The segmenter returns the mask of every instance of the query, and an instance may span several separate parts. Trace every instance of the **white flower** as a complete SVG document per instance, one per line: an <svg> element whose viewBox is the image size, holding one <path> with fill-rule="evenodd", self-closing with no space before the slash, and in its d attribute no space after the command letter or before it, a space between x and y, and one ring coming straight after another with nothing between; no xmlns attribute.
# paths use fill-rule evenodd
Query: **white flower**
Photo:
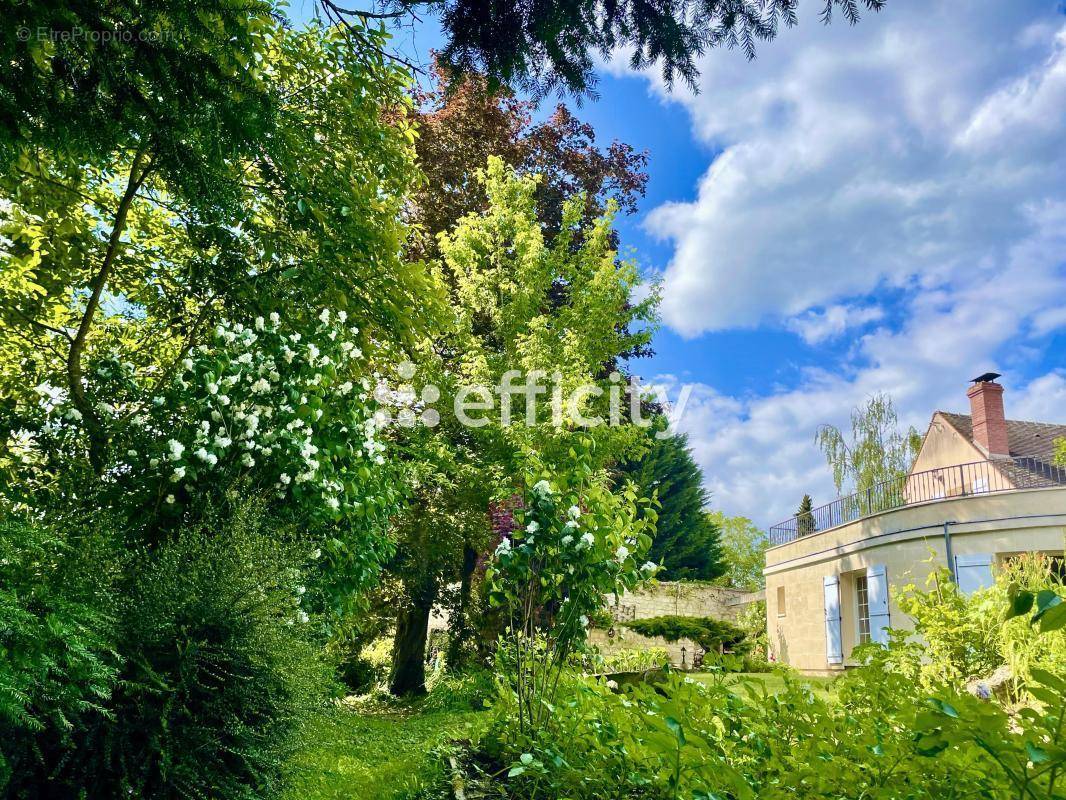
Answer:
<svg viewBox="0 0 1066 800"><path fill-rule="evenodd" d="M619 561L623 561L630 553L629 549L623 545L616 550L616 559Z"/></svg>
<svg viewBox="0 0 1066 800"><path fill-rule="evenodd" d="M153 458L149 460L149 465L152 469L157 467L159 463L159 459L157 458Z"/></svg>
<svg viewBox="0 0 1066 800"><path fill-rule="evenodd" d="M182 362L183 367L186 371L190 371L193 369L194 363L191 358L185 358Z"/></svg>
<svg viewBox="0 0 1066 800"><path fill-rule="evenodd" d="M379 465L379 466L384 464L385 463L385 459L381 455L377 455L374 460L375 464Z"/></svg>
<svg viewBox="0 0 1066 800"><path fill-rule="evenodd" d="M259 378L256 382L252 384L251 389L252 393L260 394L268 392L271 389L270 384L265 378Z"/></svg>
<svg viewBox="0 0 1066 800"><path fill-rule="evenodd" d="M316 345L310 344L308 347L308 355L309 363L313 363L320 353L320 352Z"/></svg>
<svg viewBox="0 0 1066 800"><path fill-rule="evenodd" d="M280 315L276 312L271 312L269 315L269 320L273 325L277 325L280 321Z"/></svg>
<svg viewBox="0 0 1066 800"><path fill-rule="evenodd" d="M218 398L219 403L224 406L228 406L230 403L230 398L226 395L219 395Z"/></svg>
<svg viewBox="0 0 1066 800"><path fill-rule="evenodd" d="M551 494L551 487L547 480L541 480L532 487L533 492L537 494L544 495Z"/></svg>
<svg viewBox="0 0 1066 800"><path fill-rule="evenodd" d="M318 317L321 322L328 325L330 318L330 313L328 309L323 309Z"/></svg>
<svg viewBox="0 0 1066 800"><path fill-rule="evenodd" d="M241 461L242 464L247 467L251 467L255 465L255 461L250 453L245 453L242 458Z"/></svg>
<svg viewBox="0 0 1066 800"><path fill-rule="evenodd" d="M195 451L195 455L202 461L207 461L209 456L208 451L202 447Z"/></svg>
<svg viewBox="0 0 1066 800"><path fill-rule="evenodd" d="M649 560L642 565L641 570L647 572L652 572L658 569L658 565L656 563Z"/></svg>
<svg viewBox="0 0 1066 800"><path fill-rule="evenodd" d="M581 615L579 621L582 627L587 627L589 623L589 618L585 615Z"/></svg>
<svg viewBox="0 0 1066 800"><path fill-rule="evenodd" d="M257 330L262 331L265 326L265 319L261 316L257 316L254 321L254 325Z"/></svg>
<svg viewBox="0 0 1066 800"><path fill-rule="evenodd" d="M313 551L312 556L312 558L316 560L320 558L321 558L322 553L321 549L317 548Z"/></svg>
<svg viewBox="0 0 1066 800"><path fill-rule="evenodd" d="M285 485L288 485L291 481L291 477L286 473L282 473L279 477L280 482Z"/></svg>
<svg viewBox="0 0 1066 800"><path fill-rule="evenodd" d="M340 309L337 313L338 320L342 323L346 322L347 316L346 311Z"/></svg>
<svg viewBox="0 0 1066 800"><path fill-rule="evenodd" d="M220 435L217 435L214 440L217 447L221 449L225 449L229 447L232 443L232 439L228 437Z"/></svg>
<svg viewBox="0 0 1066 800"><path fill-rule="evenodd" d="M133 458L137 457L137 451L133 449L129 449L127 452L127 456Z"/></svg>
<svg viewBox="0 0 1066 800"><path fill-rule="evenodd" d="M617 682L613 680L608 680L606 683L607 688L611 690L617 690L618 686Z"/></svg>
<svg viewBox="0 0 1066 800"><path fill-rule="evenodd" d="M297 614L297 618L300 623L308 623L309 617L307 613L301 610Z"/></svg>
<svg viewBox="0 0 1066 800"><path fill-rule="evenodd" d="M171 478L172 482L176 482L184 478L187 469L183 466L178 466L173 472Z"/></svg>
<svg viewBox="0 0 1066 800"><path fill-rule="evenodd" d="M500 542L495 551L495 555L498 557L510 553L512 549L510 540L505 538Z"/></svg>
<svg viewBox="0 0 1066 800"><path fill-rule="evenodd" d="M340 504L338 499L334 497L327 498L326 504L331 510L335 510L339 509Z"/></svg>
<svg viewBox="0 0 1066 800"><path fill-rule="evenodd" d="M568 534L561 538L561 542L563 546L569 546L573 542L574 538L573 536Z"/></svg>
<svg viewBox="0 0 1066 800"><path fill-rule="evenodd" d="M208 393L212 395L216 395L219 390L218 384L213 382L209 382L206 386Z"/></svg>
<svg viewBox="0 0 1066 800"><path fill-rule="evenodd" d="M526 527L526 531L531 534L536 532L539 528L539 524L535 521L531 521Z"/></svg>
<svg viewBox="0 0 1066 800"><path fill-rule="evenodd" d="M180 459L185 449L183 444L175 440L172 439L168 441L168 447L170 451L170 459L175 461Z"/></svg>
<svg viewBox="0 0 1066 800"><path fill-rule="evenodd" d="M565 527L572 530L578 528L579 526L578 522L574 520L568 520L565 525Z"/></svg>
<svg viewBox="0 0 1066 800"><path fill-rule="evenodd" d="M298 586L296 589L296 593L301 596L305 594L306 590L307 589L303 586Z"/></svg>
<svg viewBox="0 0 1066 800"><path fill-rule="evenodd" d="M250 364L252 360L252 354L245 352L247 353L243 353L236 359L238 363L245 364Z"/></svg>
<svg viewBox="0 0 1066 800"><path fill-rule="evenodd" d="M576 520L581 516L581 512L580 508L576 504L568 509L568 515L572 520Z"/></svg>
<svg viewBox="0 0 1066 800"><path fill-rule="evenodd" d="M585 532L581 537L581 542L584 546L589 547L593 546L595 543L595 539L591 532Z"/></svg>
<svg viewBox="0 0 1066 800"><path fill-rule="evenodd" d="M81 412L74 408L68 409L67 416L70 420L79 421L83 418Z"/></svg>
<svg viewBox="0 0 1066 800"><path fill-rule="evenodd" d="M175 496L172 494L168 494L165 500L166 504L174 504L175 502Z"/></svg>
<svg viewBox="0 0 1066 800"><path fill-rule="evenodd" d="M353 388L353 385L351 381L347 381L339 386L339 390L342 395L346 395L350 393Z"/></svg>

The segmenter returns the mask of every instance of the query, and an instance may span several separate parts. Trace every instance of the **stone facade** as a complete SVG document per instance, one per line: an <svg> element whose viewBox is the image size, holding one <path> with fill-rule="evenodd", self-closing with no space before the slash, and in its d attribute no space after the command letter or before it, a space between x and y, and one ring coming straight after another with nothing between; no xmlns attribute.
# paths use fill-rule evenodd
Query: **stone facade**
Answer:
<svg viewBox="0 0 1066 800"><path fill-rule="evenodd" d="M607 608L618 623L633 620L669 615L701 617L710 617L731 622L736 620L746 606L763 598L763 592L749 593L742 590L681 581L677 582L665 582L633 592L625 592L616 602L612 599ZM590 632L590 642L595 645L606 655L626 649L662 648L668 652L672 664L678 667L691 668L694 655L699 649L693 642L685 639L670 643L659 637L644 637L620 623L608 630L594 629Z"/></svg>

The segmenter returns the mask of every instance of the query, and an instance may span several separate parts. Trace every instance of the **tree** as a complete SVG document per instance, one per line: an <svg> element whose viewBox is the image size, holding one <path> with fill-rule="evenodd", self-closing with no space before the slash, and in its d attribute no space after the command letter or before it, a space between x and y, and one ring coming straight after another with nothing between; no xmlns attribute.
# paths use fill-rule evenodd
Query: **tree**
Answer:
<svg viewBox="0 0 1066 800"><path fill-rule="evenodd" d="M661 420L646 433L643 454L620 462L617 471L622 478L632 480L647 497L655 492L659 503L658 520L649 558L662 566L658 578L665 580L699 579L710 580L721 576L729 566L724 560L717 524L704 511L710 497L703 485L703 474L691 455L685 434L674 434L658 439L655 433L663 428Z"/></svg>
<svg viewBox="0 0 1066 800"><path fill-rule="evenodd" d="M765 586L763 571L765 565L765 551L769 543L766 533L749 519L741 516L727 517L723 512L715 510L707 513L709 520L720 532L722 557L726 570L719 580L721 584L748 591L757 591Z"/></svg>
<svg viewBox="0 0 1066 800"><path fill-rule="evenodd" d="M478 176L488 200L486 210L464 216L451 232L440 234L439 280L450 287L452 315L441 334L420 343L414 356L421 374L438 389L438 407L454 407L456 395L468 387L500 387L509 371L556 381L564 397L580 386L611 387L602 365L647 343L655 317L655 297L634 305L629 299L639 276L633 264L617 261L611 242L611 213L584 224L585 200L579 195L564 203L559 234L549 237L541 223L537 205L538 178L517 173L495 157ZM391 690L399 694L424 690L425 622L442 589L448 582L466 580L474 562L467 548L483 547L488 533L489 499L515 491L512 477L534 450L547 466L565 462L579 427L555 424L549 390L534 399L514 401L509 425L500 404L477 414L479 425L471 428L448 416L439 427L416 429L408 447L417 475L416 501L403 517L397 558L391 568L404 586L405 600L398 610ZM598 426L584 432L595 444L593 463L599 467L618 458L639 440L637 428ZM607 391L601 399L588 398L581 408L586 416L607 415Z"/></svg>
<svg viewBox="0 0 1066 800"><path fill-rule="evenodd" d="M864 492L878 484L906 476L921 446L921 435L912 427L901 433L898 426L898 418L890 396L878 392L863 405L852 410L850 440L834 425L821 425L815 438L833 472L833 478L838 493L842 493L847 486L850 492Z"/></svg>
<svg viewBox="0 0 1066 800"><path fill-rule="evenodd" d="M809 494L805 494L802 499L796 514L797 522L797 534L800 536L805 536L815 532L817 529L817 524L813 514L813 505L812 500Z"/></svg>
<svg viewBox="0 0 1066 800"><path fill-rule="evenodd" d="M492 4L471 0L389 0L383 5L396 17L423 5L439 13L446 40L440 57L451 71L486 73L495 84L511 85L541 97L556 90L590 93L594 85L594 59L607 59L618 50L628 50L632 67L642 70L660 62L665 80L671 85L678 76L694 87L698 74L695 60L708 49L721 46L741 49L753 59L758 41L772 40L782 27L797 24L797 0L667 0L653 5L635 0L529 0ZM887 0L821 0L822 18L827 24L837 10L852 24L858 21L861 9L880 10ZM365 19L368 11L346 11L333 0L319 0L327 16L333 19Z"/></svg>
<svg viewBox="0 0 1066 800"><path fill-rule="evenodd" d="M1066 467L1066 438L1058 438L1054 444L1055 448L1054 461L1057 465Z"/></svg>

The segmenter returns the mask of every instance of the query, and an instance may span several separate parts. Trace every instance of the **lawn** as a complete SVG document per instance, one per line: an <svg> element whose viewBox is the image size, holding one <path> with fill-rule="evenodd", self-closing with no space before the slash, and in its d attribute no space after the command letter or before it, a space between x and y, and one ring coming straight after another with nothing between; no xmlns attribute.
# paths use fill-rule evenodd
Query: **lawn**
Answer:
<svg viewBox="0 0 1066 800"><path fill-rule="evenodd" d="M297 761L295 781L287 797L291 800L361 799L392 800L419 788L438 766L431 752L436 745L452 739L470 739L478 734L487 717L484 712L458 711L421 712L418 706L403 708L359 707L339 706L312 724L307 733L307 748Z"/></svg>
<svg viewBox="0 0 1066 800"><path fill-rule="evenodd" d="M746 683L764 686L769 694L777 694L784 690L785 682L783 677L774 673L731 673L724 676L724 680L731 685L735 685L739 688ZM833 684L834 678L807 676L800 676L800 680L811 688L814 692L827 698L833 695ZM712 683L722 677L711 673L693 673L689 676L704 683Z"/></svg>

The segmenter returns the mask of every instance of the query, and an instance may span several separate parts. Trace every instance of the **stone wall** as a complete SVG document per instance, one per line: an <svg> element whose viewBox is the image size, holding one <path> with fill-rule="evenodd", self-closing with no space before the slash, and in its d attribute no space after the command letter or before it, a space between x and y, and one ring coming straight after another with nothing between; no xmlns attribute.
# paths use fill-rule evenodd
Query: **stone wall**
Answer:
<svg viewBox="0 0 1066 800"><path fill-rule="evenodd" d="M763 598L763 592L749 593L741 590L680 581L676 582L665 582L634 592L625 592L617 601L611 600L607 609L618 623L631 620L670 615L713 618L733 622L746 606ZM606 655L625 649L661 648L666 650L674 666L690 668L698 648L692 641L683 639L671 644L659 637L646 637L620 624L616 624L610 630L595 629L590 632L590 642L595 645Z"/></svg>

